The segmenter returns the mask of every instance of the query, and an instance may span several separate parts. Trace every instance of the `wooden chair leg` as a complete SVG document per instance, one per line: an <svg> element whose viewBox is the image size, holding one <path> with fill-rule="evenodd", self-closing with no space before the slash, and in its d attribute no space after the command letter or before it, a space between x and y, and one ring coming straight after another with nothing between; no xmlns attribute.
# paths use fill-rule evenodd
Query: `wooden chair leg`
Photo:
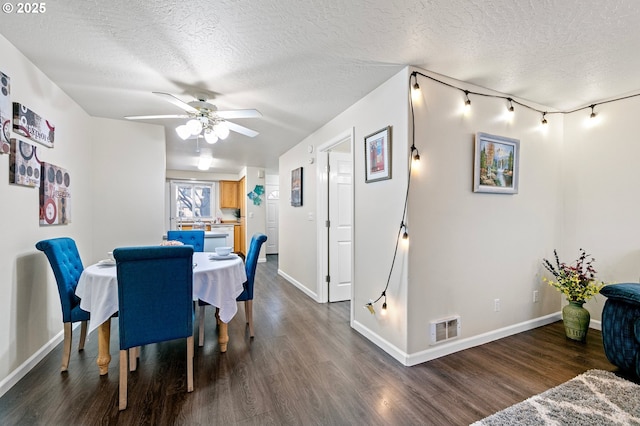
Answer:
<svg viewBox="0 0 640 426"><path fill-rule="evenodd" d="M205 307L207 307L203 305L199 307L199 343L198 341L199 347L202 347L204 343L204 335L205 313Z"/></svg>
<svg viewBox="0 0 640 426"><path fill-rule="evenodd" d="M119 410L121 411L127 408L127 382L128 370L127 366L128 352L127 350L120 350L120 359L119 382Z"/></svg>
<svg viewBox="0 0 640 426"><path fill-rule="evenodd" d="M62 359L61 366L61 372L67 371L70 359L71 348L72 342L72 322L68 322L63 324L64 328L63 349Z"/></svg>
<svg viewBox="0 0 640 426"><path fill-rule="evenodd" d="M253 300L249 300L245 301L245 314L247 323L249 327L249 331L250 337L254 337L253 316L252 312L252 308Z"/></svg>
<svg viewBox="0 0 640 426"><path fill-rule="evenodd" d="M192 335L187 338L187 391L192 392L194 388L193 379L194 350L194 339Z"/></svg>
<svg viewBox="0 0 640 426"><path fill-rule="evenodd" d="M81 331L79 345L78 349L79 351L83 351L85 343L87 331L87 321L82 321L81 324Z"/></svg>
<svg viewBox="0 0 640 426"><path fill-rule="evenodd" d="M138 346L139 347L134 347L129 349L128 351L129 355L129 371L136 371L137 367L137 362L139 354L139 351L140 347Z"/></svg>

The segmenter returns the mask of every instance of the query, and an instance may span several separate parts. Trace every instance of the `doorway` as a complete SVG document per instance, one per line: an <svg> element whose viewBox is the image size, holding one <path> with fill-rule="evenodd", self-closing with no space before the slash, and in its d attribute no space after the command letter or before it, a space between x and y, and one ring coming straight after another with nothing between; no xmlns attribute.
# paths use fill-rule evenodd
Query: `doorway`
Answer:
<svg viewBox="0 0 640 426"><path fill-rule="evenodd" d="M353 226L353 157L352 153L353 145L353 130L349 130L333 140L323 145L318 148L319 190L318 211L319 225L318 229L319 259L319 285L321 302L333 302L351 300L352 292Z"/></svg>

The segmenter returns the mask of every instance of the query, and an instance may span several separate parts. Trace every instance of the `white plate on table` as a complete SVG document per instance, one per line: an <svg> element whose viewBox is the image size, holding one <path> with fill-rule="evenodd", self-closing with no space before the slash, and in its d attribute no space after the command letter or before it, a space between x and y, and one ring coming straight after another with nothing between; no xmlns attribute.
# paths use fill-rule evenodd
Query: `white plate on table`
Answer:
<svg viewBox="0 0 640 426"><path fill-rule="evenodd" d="M112 259L102 259L104 260L100 260L97 264L100 266L114 266L116 265L116 261Z"/></svg>
<svg viewBox="0 0 640 426"><path fill-rule="evenodd" d="M219 255L215 253L211 253L209 257L209 259L214 260L222 260L231 259L237 257L237 254L233 253L230 253L226 255Z"/></svg>

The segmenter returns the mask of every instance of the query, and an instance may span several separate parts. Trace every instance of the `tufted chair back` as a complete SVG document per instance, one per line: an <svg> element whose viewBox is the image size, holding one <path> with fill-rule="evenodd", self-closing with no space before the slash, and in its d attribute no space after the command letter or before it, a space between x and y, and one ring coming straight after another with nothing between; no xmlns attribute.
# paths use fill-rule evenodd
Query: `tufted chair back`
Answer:
<svg viewBox="0 0 640 426"><path fill-rule="evenodd" d="M119 311L120 362L119 409L124 410L127 405L127 361L130 349L153 343L183 338L187 338L187 392L193 391L193 265L192 261L194 249L190 245L165 247L149 246L115 248L113 252L117 267L117 275Z"/></svg>
<svg viewBox="0 0 640 426"><path fill-rule="evenodd" d="M202 230L170 230L167 234L167 240L172 241L179 241L186 245L191 245L195 252L204 252L204 244L205 232Z"/></svg>
<svg viewBox="0 0 640 426"><path fill-rule="evenodd" d="M243 292L235 299L240 302L244 302L245 308L245 316L249 331L250 337L254 338L253 316L252 312L253 308L253 293L255 276L259 254L263 243L267 240L267 236L260 233L256 233L252 237L248 253L245 260L245 268L247 279L243 284ZM205 307L208 303L199 300L200 309L199 320L199 346L203 346L204 340L204 329Z"/></svg>
<svg viewBox="0 0 640 426"><path fill-rule="evenodd" d="M640 283L620 283L607 285L599 292L607 297L602 314L602 334L605 353L610 362L625 371L635 373L636 377L640 377Z"/></svg>
<svg viewBox="0 0 640 426"><path fill-rule="evenodd" d="M80 299L74 294L80 277L84 268L74 240L66 237L38 241L35 245L37 249L44 252L54 273L59 293L62 311L64 335L63 342L63 350L61 368L62 373L67 371L70 359L72 340L72 323L81 321L81 331L78 349L83 351L87 329L87 323L90 318L90 314L80 308Z"/></svg>
<svg viewBox="0 0 640 426"><path fill-rule="evenodd" d="M63 237L39 241L36 245L37 249L44 252L48 259L55 276L61 301L62 309L63 322L74 322L88 319L88 313L80 310L79 305L80 300L75 294L75 290L77 286L79 278L84 268L75 242L72 238Z"/></svg>
<svg viewBox="0 0 640 426"><path fill-rule="evenodd" d="M238 301L253 300L253 292L255 275L258 259L262 244L267 240L267 236L260 233L255 233L252 237L248 253L246 258L245 265L247 280L244 284L244 291L237 298Z"/></svg>

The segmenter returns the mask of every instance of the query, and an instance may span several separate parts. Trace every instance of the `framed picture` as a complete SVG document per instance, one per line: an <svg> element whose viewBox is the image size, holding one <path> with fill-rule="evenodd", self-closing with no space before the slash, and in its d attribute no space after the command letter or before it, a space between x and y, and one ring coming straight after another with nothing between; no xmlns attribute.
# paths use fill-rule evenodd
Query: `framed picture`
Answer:
<svg viewBox="0 0 640 426"><path fill-rule="evenodd" d="M365 181L367 183L391 178L391 151L392 147L391 134L391 125L384 128L365 137L365 145L364 149L365 155Z"/></svg>
<svg viewBox="0 0 640 426"><path fill-rule="evenodd" d="M300 167L291 171L291 205L295 207L303 206L303 169L304 168Z"/></svg>
<svg viewBox="0 0 640 426"><path fill-rule="evenodd" d="M475 143L474 168L474 177L473 188L474 192L483 192L513 194L518 193L519 175L519 140L479 132L476 134Z"/></svg>

